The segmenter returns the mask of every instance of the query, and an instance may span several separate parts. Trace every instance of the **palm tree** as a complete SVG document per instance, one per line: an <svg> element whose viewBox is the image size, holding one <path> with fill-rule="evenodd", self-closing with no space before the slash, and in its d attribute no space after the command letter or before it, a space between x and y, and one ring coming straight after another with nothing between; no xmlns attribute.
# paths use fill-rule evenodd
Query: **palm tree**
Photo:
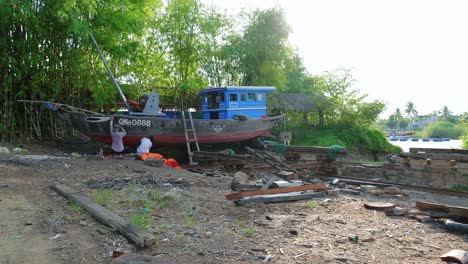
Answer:
<svg viewBox="0 0 468 264"><path fill-rule="evenodd" d="M401 112L400 108L396 108L396 110L395 114L394 114L397 125L397 130L401 129L400 128L400 122L403 117L401 113Z"/></svg>
<svg viewBox="0 0 468 264"><path fill-rule="evenodd" d="M441 116L441 117L443 120L447 120L450 116L451 118L452 111L449 110L447 106L443 106L443 108L439 112Z"/></svg>
<svg viewBox="0 0 468 264"><path fill-rule="evenodd" d="M413 103L414 102L409 101L406 105L405 112L410 119L411 123L411 124L410 128L412 129L413 124L412 124L414 119L418 113L418 112L415 107Z"/></svg>

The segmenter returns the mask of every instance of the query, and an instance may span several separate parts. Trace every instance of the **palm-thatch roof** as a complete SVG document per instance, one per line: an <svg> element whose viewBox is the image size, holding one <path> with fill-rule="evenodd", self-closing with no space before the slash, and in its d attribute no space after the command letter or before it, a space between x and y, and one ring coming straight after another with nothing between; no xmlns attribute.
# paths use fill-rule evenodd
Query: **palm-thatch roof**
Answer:
<svg viewBox="0 0 468 264"><path fill-rule="evenodd" d="M281 111L281 112L288 111L295 111L305 113L309 113L318 110L320 105L327 101L323 96L317 95L294 94L288 93L281 93L279 94L272 94L268 104L270 108Z"/></svg>

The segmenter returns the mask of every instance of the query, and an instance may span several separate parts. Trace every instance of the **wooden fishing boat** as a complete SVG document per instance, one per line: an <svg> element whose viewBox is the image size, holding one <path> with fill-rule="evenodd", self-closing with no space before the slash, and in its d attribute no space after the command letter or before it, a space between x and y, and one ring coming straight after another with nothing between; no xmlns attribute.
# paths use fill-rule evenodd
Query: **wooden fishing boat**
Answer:
<svg viewBox="0 0 468 264"><path fill-rule="evenodd" d="M285 116L281 115L270 117L266 115L266 93L274 91L274 87L220 87L203 90L201 94L203 102L201 114L202 118L181 118L180 112L174 111L164 113L159 111L158 104L158 96L155 92L150 95L143 112L124 112L114 115L108 115L84 110L62 104L46 103L46 107L56 111L61 119L67 122L75 129L92 138L105 143L111 144L110 123L111 117L114 116L114 124L119 123L126 131L126 135L123 139L124 144L128 146L135 146L139 144L142 137L151 138L154 145L163 145L186 144L187 140L185 134L186 130L193 130L191 135L196 134L199 144L205 144L243 141L262 136L270 136L269 130L280 120ZM195 115L186 111L186 115ZM243 101L244 95L247 100Z"/></svg>

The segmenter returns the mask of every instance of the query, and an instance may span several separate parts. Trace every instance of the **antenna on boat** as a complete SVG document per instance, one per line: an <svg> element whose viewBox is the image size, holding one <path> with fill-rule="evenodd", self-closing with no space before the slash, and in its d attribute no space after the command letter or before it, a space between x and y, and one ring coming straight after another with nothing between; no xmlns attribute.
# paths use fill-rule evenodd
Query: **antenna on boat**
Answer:
<svg viewBox="0 0 468 264"><path fill-rule="evenodd" d="M113 74L108 65L106 60L103 55L92 33L90 31L89 33L91 38L96 47L103 62L115 85L116 86L120 96L124 103L127 109L130 111L130 107L126 98L122 91Z"/></svg>

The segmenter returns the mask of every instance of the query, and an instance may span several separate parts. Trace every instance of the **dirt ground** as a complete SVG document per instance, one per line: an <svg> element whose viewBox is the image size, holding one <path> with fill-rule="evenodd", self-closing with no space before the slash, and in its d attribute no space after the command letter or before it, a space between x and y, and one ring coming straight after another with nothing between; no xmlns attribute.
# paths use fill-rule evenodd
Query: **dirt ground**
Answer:
<svg viewBox="0 0 468 264"><path fill-rule="evenodd" d="M404 217L387 217L383 212L365 209L363 205L365 201L387 201L402 207L412 207L415 201L430 201L459 206L468 206L468 199L448 196L411 191L409 197L379 197L368 195L339 195L298 202L267 204L254 204L237 206L224 197L231 192L230 187L232 173L220 171L204 175L166 167L154 167L146 165L141 161L120 159L88 160L84 157L69 157L69 149L53 146L34 145L25 147L29 154L44 154L63 157L59 159L28 160L13 158L13 154L0 156L0 263L110 263L112 250L119 248L143 255L156 256L154 263L394 263L441 263L439 256L453 249L468 249L468 236L446 230L442 224L437 222L423 223ZM75 204L70 203L50 188L52 183L63 183L101 203L126 219L130 219L156 236L158 244L150 249L138 249L119 234L99 223ZM79 154L88 153L82 149Z"/></svg>

